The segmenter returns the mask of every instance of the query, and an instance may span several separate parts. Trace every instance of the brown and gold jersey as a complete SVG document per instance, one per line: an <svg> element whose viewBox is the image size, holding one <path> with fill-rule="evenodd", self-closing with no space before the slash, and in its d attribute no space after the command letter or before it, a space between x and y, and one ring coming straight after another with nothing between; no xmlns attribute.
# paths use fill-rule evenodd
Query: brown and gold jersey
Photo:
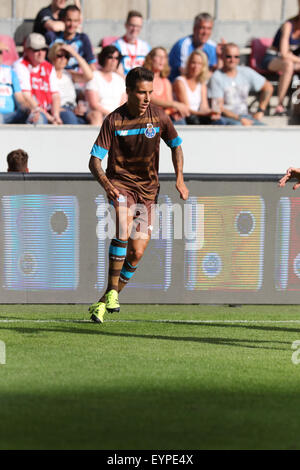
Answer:
<svg viewBox="0 0 300 470"><path fill-rule="evenodd" d="M151 104L143 115L135 118L130 115L126 103L106 117L91 152L92 156L102 159L108 154L108 161L106 174L110 181L118 187L137 192L147 199L155 199L159 185L158 176L160 139L162 138L170 148L178 147L182 141L170 119L161 108Z"/></svg>

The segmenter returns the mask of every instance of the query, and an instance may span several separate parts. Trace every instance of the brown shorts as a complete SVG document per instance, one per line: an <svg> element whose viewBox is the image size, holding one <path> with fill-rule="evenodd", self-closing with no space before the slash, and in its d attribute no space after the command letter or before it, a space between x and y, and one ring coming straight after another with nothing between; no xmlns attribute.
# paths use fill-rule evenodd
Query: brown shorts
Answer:
<svg viewBox="0 0 300 470"><path fill-rule="evenodd" d="M120 194L119 198L114 200L110 199L109 203L115 207L125 207L130 210L131 214L133 217L133 229L137 232L141 232L149 235L153 229L154 222L155 218L155 206L157 202L158 193L155 200L150 200L143 197L139 194L135 192L130 191L123 188L117 188Z"/></svg>

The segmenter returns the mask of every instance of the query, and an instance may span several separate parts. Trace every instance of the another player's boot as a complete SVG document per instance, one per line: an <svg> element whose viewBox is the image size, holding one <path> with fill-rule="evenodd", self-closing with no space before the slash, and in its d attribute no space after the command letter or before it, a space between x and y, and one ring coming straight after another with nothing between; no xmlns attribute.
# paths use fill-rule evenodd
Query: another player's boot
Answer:
<svg viewBox="0 0 300 470"><path fill-rule="evenodd" d="M118 293L115 289L111 289L113 290L108 291L106 295L105 294L106 304L106 309L108 313L120 312L120 306L118 298Z"/></svg>
<svg viewBox="0 0 300 470"><path fill-rule="evenodd" d="M106 313L106 304L103 302L96 302L89 307L89 312L91 315L91 320L94 322L99 323L103 323L104 314Z"/></svg>

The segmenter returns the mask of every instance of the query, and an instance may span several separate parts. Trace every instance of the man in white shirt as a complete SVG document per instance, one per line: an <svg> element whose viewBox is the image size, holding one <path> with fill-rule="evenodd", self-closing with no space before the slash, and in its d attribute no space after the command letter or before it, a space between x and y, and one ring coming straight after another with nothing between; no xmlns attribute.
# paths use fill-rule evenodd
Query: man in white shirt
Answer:
<svg viewBox="0 0 300 470"><path fill-rule="evenodd" d="M145 58L148 53L151 49L150 45L146 42L138 38L142 29L143 23L143 17L141 13L133 10L129 11L125 25L126 31L125 35L117 40L114 44L118 49L122 55L121 64L125 76L132 69L139 66L143 66Z"/></svg>

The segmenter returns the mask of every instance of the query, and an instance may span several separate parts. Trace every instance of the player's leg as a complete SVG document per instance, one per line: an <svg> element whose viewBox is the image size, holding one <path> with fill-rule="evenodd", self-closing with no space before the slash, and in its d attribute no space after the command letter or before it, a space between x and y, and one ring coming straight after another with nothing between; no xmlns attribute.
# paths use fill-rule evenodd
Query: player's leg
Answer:
<svg viewBox="0 0 300 470"><path fill-rule="evenodd" d="M133 219L127 207L127 201L125 200L124 202L114 201L113 205L115 209L116 219L116 235L111 241L109 249L109 267L107 287L99 301L92 305L89 309L93 321L102 323L104 315L107 312L111 313L120 311L120 306L118 298L118 289L119 279L127 251L128 239L130 231L130 225Z"/></svg>
<svg viewBox="0 0 300 470"><path fill-rule="evenodd" d="M120 275L118 287L118 292L121 292L122 290L133 276L149 242L150 238L150 233L146 239L135 239L129 238L126 258L123 265Z"/></svg>
<svg viewBox="0 0 300 470"><path fill-rule="evenodd" d="M118 288L119 293L133 276L149 242L151 237L152 225L154 223L155 213L155 208L154 201L144 200L146 199L140 199L141 203L131 207L131 211L134 218L128 242L127 254L121 271Z"/></svg>

